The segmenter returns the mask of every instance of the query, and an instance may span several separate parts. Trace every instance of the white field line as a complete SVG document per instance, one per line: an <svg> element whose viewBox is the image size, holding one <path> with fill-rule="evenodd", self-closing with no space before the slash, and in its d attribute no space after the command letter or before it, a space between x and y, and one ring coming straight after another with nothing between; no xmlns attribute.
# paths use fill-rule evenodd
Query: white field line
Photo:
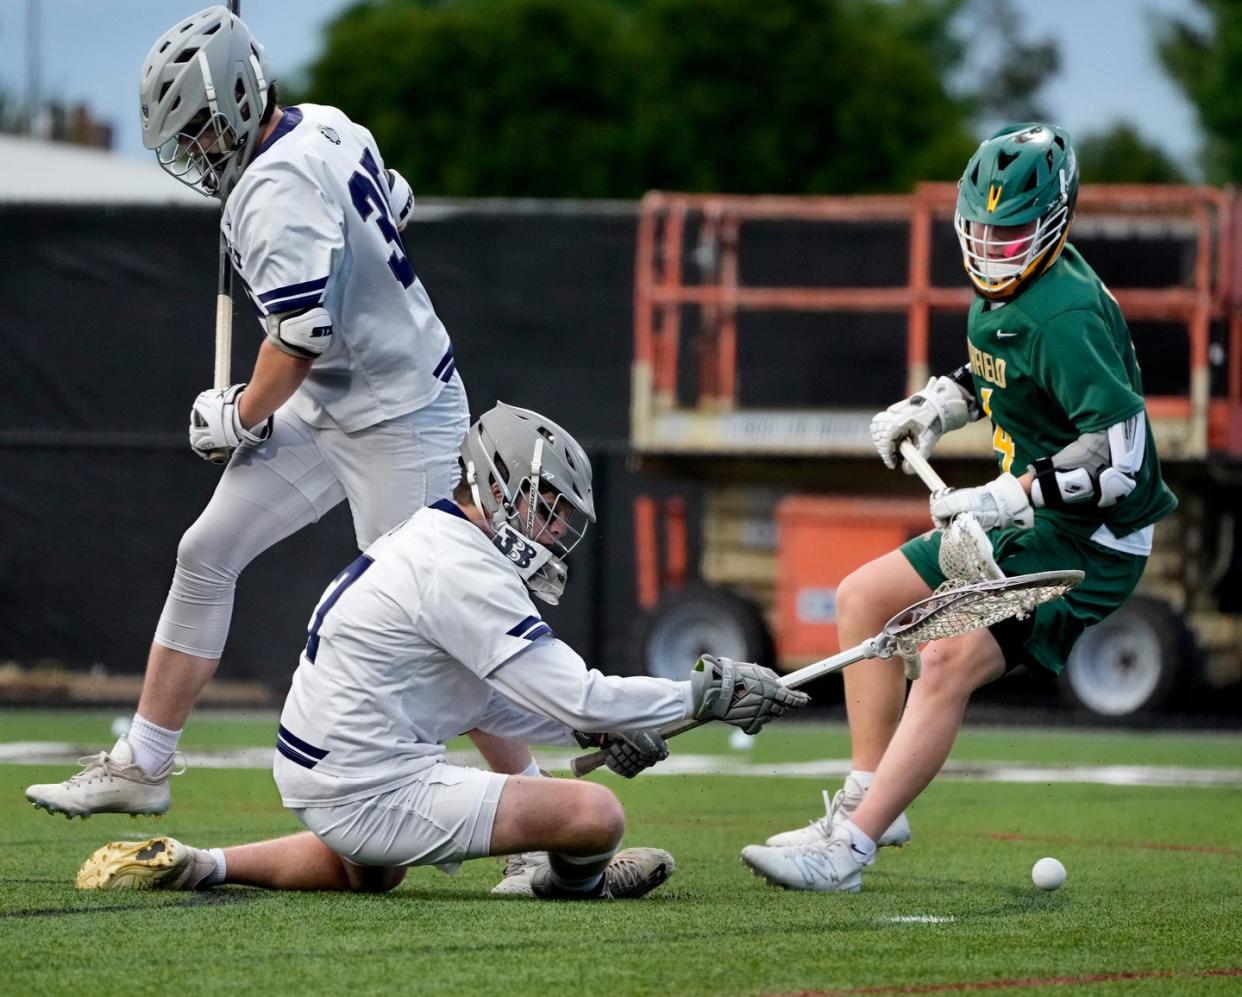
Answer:
<svg viewBox="0 0 1242 997"><path fill-rule="evenodd" d="M1014 783L1070 783L1127 786L1242 786L1242 769L1223 769L1127 765L1093 766L1046 766L1004 762L955 763L950 760L938 778ZM755 764L731 755L674 754L643 776L705 774L768 778L779 777L815 778L844 776L852 769L848 759L832 759L774 764ZM97 753L99 749L63 742L0 742L0 764L73 764L79 757ZM190 768L271 769L274 748L245 748L214 751L188 751L187 761ZM541 764L548 769L565 769L575 753L560 751L539 751ZM478 765L481 760L474 752L450 752L447 759L455 764Z"/></svg>

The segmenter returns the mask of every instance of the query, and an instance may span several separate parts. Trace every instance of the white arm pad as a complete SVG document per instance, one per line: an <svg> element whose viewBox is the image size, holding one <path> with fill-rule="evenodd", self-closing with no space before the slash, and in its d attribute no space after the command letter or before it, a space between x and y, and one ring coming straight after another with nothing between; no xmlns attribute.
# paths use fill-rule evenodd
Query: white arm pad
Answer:
<svg viewBox="0 0 1242 997"><path fill-rule="evenodd" d="M1031 488L1032 503L1037 507L1060 508L1093 502L1100 508L1106 508L1129 495L1136 486L1135 476L1142 466L1145 450L1146 425L1144 412L1140 412L1130 418L1109 428L1106 432L1087 433L1050 458L1041 458L1031 465L1035 475Z"/></svg>
<svg viewBox="0 0 1242 997"><path fill-rule="evenodd" d="M265 326L269 340L279 349L293 356L305 359L314 359L326 351L331 343L333 324L331 315L321 306L303 311L266 315Z"/></svg>
<svg viewBox="0 0 1242 997"><path fill-rule="evenodd" d="M389 203L399 231L404 230L413 213L415 199L409 183L395 169L387 169L387 174L389 193Z"/></svg>
<svg viewBox="0 0 1242 997"><path fill-rule="evenodd" d="M690 716L692 708L690 683L647 677L629 677L607 676L595 670L587 670L584 662L569 646L554 638L545 636L538 639L524 652L501 665L486 677L488 684L519 706L539 715L556 720L576 730L591 732L646 729L680 721Z"/></svg>

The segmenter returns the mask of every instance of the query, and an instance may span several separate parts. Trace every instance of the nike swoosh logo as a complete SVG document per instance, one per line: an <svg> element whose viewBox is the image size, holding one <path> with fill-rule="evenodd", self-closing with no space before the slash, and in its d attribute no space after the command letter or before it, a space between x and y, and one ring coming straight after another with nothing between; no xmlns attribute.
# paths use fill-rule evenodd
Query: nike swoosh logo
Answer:
<svg viewBox="0 0 1242 997"><path fill-rule="evenodd" d="M1011 338L1016 337L1020 333L1014 332L1006 332L999 329L996 333L997 338Z"/></svg>

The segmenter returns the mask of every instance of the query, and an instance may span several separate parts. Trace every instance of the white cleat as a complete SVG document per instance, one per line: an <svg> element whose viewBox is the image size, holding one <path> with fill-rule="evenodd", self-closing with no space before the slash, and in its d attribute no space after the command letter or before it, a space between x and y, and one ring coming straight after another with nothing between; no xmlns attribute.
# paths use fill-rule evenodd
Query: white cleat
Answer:
<svg viewBox="0 0 1242 997"><path fill-rule="evenodd" d="M75 879L75 886L80 889L154 889L187 890L206 888L205 883L216 872L216 863L209 852L186 845L170 837L160 837L148 840L112 842L96 850L82 865Z"/></svg>
<svg viewBox="0 0 1242 997"><path fill-rule="evenodd" d="M548 855L546 851L532 851L510 855L506 857L502 880L490 892L494 894L507 895L534 896L530 881L538 867L548 864Z"/></svg>
<svg viewBox="0 0 1242 997"><path fill-rule="evenodd" d="M747 845L741 853L742 861L758 875L774 885L793 890L815 891L860 892L862 883L862 869L873 861L864 859L852 847L848 830L842 827L826 838L820 837L816 844L775 847L763 845Z"/></svg>
<svg viewBox="0 0 1242 997"><path fill-rule="evenodd" d="M592 894L574 894L563 891L552 882L550 865L545 863L537 868L531 880L533 894L542 899L614 900L638 898L654 890L668 880L677 867L671 853L661 849L640 847L624 849L615 854L605 869L600 888Z"/></svg>
<svg viewBox="0 0 1242 997"><path fill-rule="evenodd" d="M121 737L111 751L79 759L84 769L63 783L30 785L24 793L33 806L55 813L86 818L96 813L114 813L158 815L167 811L171 802L169 782L171 776L181 774L185 769L183 757L177 754L157 773L148 776L133 760L132 749L125 739Z"/></svg>
<svg viewBox="0 0 1242 997"><path fill-rule="evenodd" d="M766 840L765 844L770 847L787 847L811 845L821 843L832 835L835 825L851 816L862 801L865 791L853 778L847 776L843 787L830 800L827 791L823 792L826 814L802 828L773 835ZM877 842L877 847L893 846L900 847L911 840L911 830L907 816L903 811L885 831Z"/></svg>

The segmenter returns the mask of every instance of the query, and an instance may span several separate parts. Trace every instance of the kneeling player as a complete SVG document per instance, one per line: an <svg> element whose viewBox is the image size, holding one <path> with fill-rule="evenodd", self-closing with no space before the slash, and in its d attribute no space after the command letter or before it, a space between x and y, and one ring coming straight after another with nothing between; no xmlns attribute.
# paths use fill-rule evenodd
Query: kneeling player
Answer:
<svg viewBox="0 0 1242 997"><path fill-rule="evenodd" d="M410 865L454 866L467 858L545 850L549 858L531 877L531 892L543 898L615 898L640 896L667 880L675 865L671 854L655 848L618 849L624 829L624 812L612 792L599 784L498 774L447 763L444 742L473 728L531 743L573 745L576 731L621 732L576 737L606 747L612 769L630 777L668 754L656 728L690 717L721 719L755 732L768 721L807 701L806 695L780 686L776 674L759 666L706 657L688 682L607 676L592 670L539 619L529 591L559 596L567 578L564 559L594 520L590 465L584 451L563 429L536 413L500 404L471 427L462 448L465 477L452 497L420 511L374 543L329 586L312 615L308 640L281 717L273 772L284 803L311 832L232 848L203 850L167 838L107 844L88 859L77 876L79 887L202 889L225 882L284 889L384 891L396 886Z"/></svg>

